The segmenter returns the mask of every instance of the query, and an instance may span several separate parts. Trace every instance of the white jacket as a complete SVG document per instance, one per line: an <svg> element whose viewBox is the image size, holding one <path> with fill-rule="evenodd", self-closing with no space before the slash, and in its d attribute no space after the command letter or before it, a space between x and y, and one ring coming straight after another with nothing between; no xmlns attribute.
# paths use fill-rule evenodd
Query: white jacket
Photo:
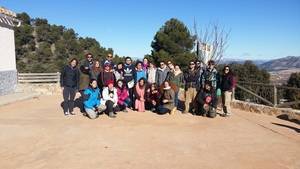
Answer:
<svg viewBox="0 0 300 169"><path fill-rule="evenodd" d="M147 73L148 77L147 78L149 83L151 84L156 82L156 74L157 68L151 68L153 69L149 68L148 67Z"/></svg>
<svg viewBox="0 0 300 169"><path fill-rule="evenodd" d="M106 102L106 101L110 100L114 103L114 107L115 105L116 107L118 100L117 90L114 86L113 91L113 97L111 97L109 96L109 92L108 87L104 87L103 90L102 94L103 100L103 104L107 103Z"/></svg>

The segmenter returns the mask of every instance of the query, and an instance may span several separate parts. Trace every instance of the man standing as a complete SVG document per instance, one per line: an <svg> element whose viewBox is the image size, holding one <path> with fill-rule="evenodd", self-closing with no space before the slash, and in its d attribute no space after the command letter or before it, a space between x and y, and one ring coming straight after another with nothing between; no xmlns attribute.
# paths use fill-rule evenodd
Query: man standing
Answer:
<svg viewBox="0 0 300 169"><path fill-rule="evenodd" d="M85 56L86 58L82 63L80 67L80 76L81 74L80 78L80 82L79 91L83 91L85 89L89 86L90 76L90 70L92 69L94 61L93 60L93 55L91 53L87 53Z"/></svg>
<svg viewBox="0 0 300 169"><path fill-rule="evenodd" d="M211 82L212 87L216 92L218 85L219 87L219 76L217 71L215 67L215 62L212 60L211 59L208 63L208 67L207 68L203 73L201 79L202 88L204 88L205 82Z"/></svg>
<svg viewBox="0 0 300 169"><path fill-rule="evenodd" d="M160 63L160 67L157 69L156 74L156 84L159 86L161 86L165 80L166 80L169 73L169 69L165 63L166 62L161 61Z"/></svg>
<svg viewBox="0 0 300 169"><path fill-rule="evenodd" d="M110 53L108 53L105 60L102 61L102 66L103 68L105 64L107 64L111 65L111 68L114 69L114 65L115 66L112 60L113 60L113 55Z"/></svg>
<svg viewBox="0 0 300 169"><path fill-rule="evenodd" d="M133 91L135 83L135 67L132 63L132 59L130 57L126 57L125 59L124 70L124 81L126 84L129 92L129 96L132 101L134 101L133 94L134 92Z"/></svg>
<svg viewBox="0 0 300 169"><path fill-rule="evenodd" d="M185 84L185 109L184 113L189 113L191 109L192 109L195 107L194 104L194 99L195 99L197 94L197 90L198 80L200 76L199 72L196 68L195 63L194 61L191 61L189 65L189 70L184 74ZM191 106L192 104L192 108Z"/></svg>

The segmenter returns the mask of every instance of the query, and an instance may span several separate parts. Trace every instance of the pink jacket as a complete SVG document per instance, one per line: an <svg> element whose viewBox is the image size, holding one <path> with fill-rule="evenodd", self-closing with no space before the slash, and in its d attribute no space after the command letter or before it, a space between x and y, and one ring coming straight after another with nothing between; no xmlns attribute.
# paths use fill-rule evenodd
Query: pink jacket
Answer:
<svg viewBox="0 0 300 169"><path fill-rule="evenodd" d="M124 101L127 100L125 99L129 97L129 93L127 88L126 87L123 89L117 88L118 102L119 105L124 105Z"/></svg>

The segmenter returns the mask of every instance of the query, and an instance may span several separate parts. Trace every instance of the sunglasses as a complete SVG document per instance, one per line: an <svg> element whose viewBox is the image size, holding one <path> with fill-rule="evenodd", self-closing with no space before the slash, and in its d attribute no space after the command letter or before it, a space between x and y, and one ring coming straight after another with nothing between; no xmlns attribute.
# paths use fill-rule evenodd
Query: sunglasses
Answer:
<svg viewBox="0 0 300 169"><path fill-rule="evenodd" d="M229 71L229 69L224 69L227 71Z"/></svg>
<svg viewBox="0 0 300 169"><path fill-rule="evenodd" d="M195 63L190 63L190 65L195 65Z"/></svg>

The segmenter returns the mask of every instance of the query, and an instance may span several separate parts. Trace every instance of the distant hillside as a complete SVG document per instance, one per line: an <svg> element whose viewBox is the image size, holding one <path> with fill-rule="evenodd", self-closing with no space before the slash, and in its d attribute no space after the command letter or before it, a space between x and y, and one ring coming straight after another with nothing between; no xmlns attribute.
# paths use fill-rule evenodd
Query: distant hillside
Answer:
<svg viewBox="0 0 300 169"><path fill-rule="evenodd" d="M102 47L96 39L88 37L81 37L71 28L67 28L61 25L54 25L48 23L47 19L36 18L32 18L26 13L17 14L17 18L22 21L22 26L15 28L16 57L17 61L17 70L20 72L56 72L61 70L62 66L66 64L70 58L74 57L80 60L82 60L87 52L91 52L96 59L101 59L105 57L109 53L113 53L113 48L106 48ZM115 58L120 58L115 55Z"/></svg>
<svg viewBox="0 0 300 169"><path fill-rule="evenodd" d="M286 57L269 61L264 63L260 65L260 68L266 69L268 71L275 71L291 69L300 68L300 56L288 56Z"/></svg>
<svg viewBox="0 0 300 169"><path fill-rule="evenodd" d="M228 64L235 63L242 64L247 60L239 59L224 58L221 60L220 59L220 64ZM254 64L258 66L268 61L266 60L251 60Z"/></svg>

